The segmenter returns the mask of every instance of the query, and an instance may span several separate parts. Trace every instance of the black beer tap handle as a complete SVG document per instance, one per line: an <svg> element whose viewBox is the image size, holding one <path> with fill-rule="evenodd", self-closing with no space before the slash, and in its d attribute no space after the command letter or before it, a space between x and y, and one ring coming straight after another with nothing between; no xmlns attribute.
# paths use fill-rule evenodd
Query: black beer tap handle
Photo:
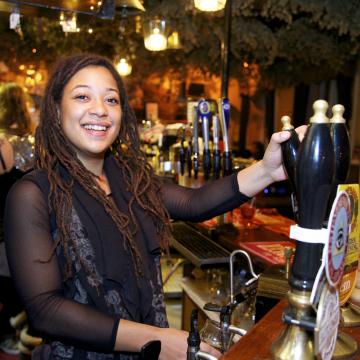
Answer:
<svg viewBox="0 0 360 360"><path fill-rule="evenodd" d="M223 155L223 175L224 177L229 175L232 174L232 162L231 153L229 152L224 152Z"/></svg>
<svg viewBox="0 0 360 360"><path fill-rule="evenodd" d="M192 171L192 147L191 142L188 142L187 152L186 159L188 174L189 178L191 177Z"/></svg>
<svg viewBox="0 0 360 360"><path fill-rule="evenodd" d="M221 167L221 157L220 150L214 150L213 155L213 160L214 174L214 178L217 179L220 177Z"/></svg>
<svg viewBox="0 0 360 360"><path fill-rule="evenodd" d="M140 360L158 360L161 350L161 342L157 340L156 340L146 343L141 349L140 356Z"/></svg>
<svg viewBox="0 0 360 360"><path fill-rule="evenodd" d="M203 152L203 162L204 176L205 180L208 180L210 176L211 168L211 153L209 149L204 149Z"/></svg>
<svg viewBox="0 0 360 360"><path fill-rule="evenodd" d="M199 162L198 155L196 154L194 154L193 158L194 174L194 178L196 179L198 178L199 166Z"/></svg>
<svg viewBox="0 0 360 360"><path fill-rule="evenodd" d="M180 169L181 175L184 175L185 171L185 162L186 164L185 151L184 142L182 139L181 144L181 146L179 152Z"/></svg>
<svg viewBox="0 0 360 360"><path fill-rule="evenodd" d="M191 315L191 319L190 330L189 335L187 339L188 346L187 353L187 360L195 360L196 358L196 354L200 349L200 345L201 341L200 336L198 329L198 311L197 309L193 309Z"/></svg>

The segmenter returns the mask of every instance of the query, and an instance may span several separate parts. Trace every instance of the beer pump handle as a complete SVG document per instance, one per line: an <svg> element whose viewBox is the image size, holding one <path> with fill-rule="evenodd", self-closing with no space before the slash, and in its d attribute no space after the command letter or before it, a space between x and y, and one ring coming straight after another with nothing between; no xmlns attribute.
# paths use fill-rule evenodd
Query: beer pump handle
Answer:
<svg viewBox="0 0 360 360"><path fill-rule="evenodd" d="M223 176L231 175L232 171L232 161L228 134L228 130L230 119L230 104L228 98L222 98L218 100L218 106L220 118L220 123L224 145L223 162Z"/></svg>
<svg viewBox="0 0 360 360"><path fill-rule="evenodd" d="M284 166L292 186L295 193L296 191L296 179L295 175L296 167L297 155L300 144L300 141L297 133L294 128L291 124L291 120L289 116L284 116L280 119L283 125L282 130L290 132L290 138L286 141L281 144L282 153Z"/></svg>
<svg viewBox="0 0 360 360"><path fill-rule="evenodd" d="M211 106L208 100L203 99L199 101L198 108L198 116L201 120L202 126L203 150L203 168L204 176L205 180L208 180L210 176L211 166L211 155L209 147L209 124L211 113Z"/></svg>
<svg viewBox="0 0 360 360"><path fill-rule="evenodd" d="M281 144L283 163L284 167L289 179L292 189L292 204L294 216L297 222L298 212L296 192L296 164L298 152L300 145L300 141L297 133L291 123L291 120L289 116L284 116L280 119L283 125L282 130L290 132L290 138L286 141Z"/></svg>
<svg viewBox="0 0 360 360"><path fill-rule="evenodd" d="M349 134L347 129L346 122L343 116L345 110L344 106L340 104L337 104L332 107L333 116L330 120L330 131L332 140L335 159L334 181L333 182L327 208L326 215L324 221L324 226L327 226L328 221L332 207L334 201L337 193L337 189L338 185L346 183L350 167L351 159L351 150Z"/></svg>
<svg viewBox="0 0 360 360"><path fill-rule="evenodd" d="M346 121L343 116L345 110L344 106L340 104L335 104L332 108L333 117L330 119L331 129L331 134L333 142L335 158L335 178L336 186L339 184L345 183L347 179L350 167L351 157L351 151L349 135L346 125Z"/></svg>
<svg viewBox="0 0 360 360"><path fill-rule="evenodd" d="M213 142L213 164L214 178L217 179L220 177L221 167L221 156L219 148L219 126L220 128L219 118L217 114L216 114L212 116Z"/></svg>
<svg viewBox="0 0 360 360"><path fill-rule="evenodd" d="M318 100L313 103L314 114L310 119L310 124L300 146L296 164L296 179L298 206L298 225L303 228L321 230L325 217L333 180L335 163L333 146L331 137L329 120L326 115L328 105L325 100ZM296 250L289 282L291 287L295 289L310 291L313 287L315 279L321 264L323 251L323 244L319 243L312 243L297 241L296 246Z"/></svg>

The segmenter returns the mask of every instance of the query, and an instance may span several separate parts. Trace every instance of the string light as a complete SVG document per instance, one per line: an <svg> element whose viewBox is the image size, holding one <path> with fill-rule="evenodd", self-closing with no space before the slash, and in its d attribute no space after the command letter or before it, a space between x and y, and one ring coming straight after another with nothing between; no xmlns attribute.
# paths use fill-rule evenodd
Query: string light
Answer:
<svg viewBox="0 0 360 360"><path fill-rule="evenodd" d="M194 4L196 8L202 11L208 11L206 12L217 11L221 10L225 7L226 1L226 0L194 0Z"/></svg>

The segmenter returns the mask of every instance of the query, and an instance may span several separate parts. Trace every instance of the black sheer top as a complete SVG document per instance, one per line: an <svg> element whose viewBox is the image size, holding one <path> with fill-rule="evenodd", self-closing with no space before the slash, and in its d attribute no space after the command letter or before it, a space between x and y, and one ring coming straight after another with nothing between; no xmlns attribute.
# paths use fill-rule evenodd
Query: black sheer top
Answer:
<svg viewBox="0 0 360 360"><path fill-rule="evenodd" d="M157 301L163 301L162 294L153 289L151 297L143 295L141 288L152 285L158 280L161 288L161 280L158 273L159 246L154 225L149 216L139 208L134 211L140 227L135 239L140 248L145 272L156 273L155 278L148 276L140 286L129 274L134 273L125 250L119 238L120 234L100 205L78 185L74 186L72 232L79 242L80 250L85 249L84 258L95 264L96 279L105 290L100 292L90 283L94 280L83 275L79 265L75 264L76 276L64 283L62 256L59 252L48 261L38 261L49 259L56 236L56 226L48 209L47 198L48 185L46 174L39 170L27 175L15 184L8 196L5 218L5 238L10 269L32 325L43 336L60 341L71 346L97 352L111 353L114 348L117 327L121 317L158 326L165 326L167 320L161 319L161 312L149 308ZM236 174L211 182L199 189L184 188L175 184L163 183L160 195L172 219L185 220L199 222L231 210L249 199L239 191ZM105 169L116 205L122 210L129 198L113 159L108 159L105 163ZM113 290L117 291L122 299L122 303L117 309L112 301ZM86 247L83 242L89 238L90 247ZM132 305L132 297L138 300ZM126 313L120 310L126 308Z"/></svg>

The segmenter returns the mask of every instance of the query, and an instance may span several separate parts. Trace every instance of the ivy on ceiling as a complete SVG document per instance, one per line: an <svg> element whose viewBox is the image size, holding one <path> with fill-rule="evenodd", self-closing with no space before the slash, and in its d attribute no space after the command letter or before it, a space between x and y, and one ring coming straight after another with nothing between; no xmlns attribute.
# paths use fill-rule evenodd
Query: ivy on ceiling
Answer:
<svg viewBox="0 0 360 360"><path fill-rule="evenodd" d="M257 65L260 70L260 84L264 87L272 87L334 78L338 74L352 75L359 54L360 34L360 0L232 0L230 74L240 79L245 79L244 62ZM141 32L136 31L135 18L130 16L124 20L117 17L113 20L87 19L85 23L80 23L81 28L93 28L92 35L83 30L79 33L63 33L58 21L47 18L25 18L21 20L23 38L13 31L6 28L7 24L0 25L0 39L2 46L2 59L15 70L20 63L42 61L49 66L57 58L71 53L83 51L99 53L113 59L119 55L130 55L133 65L132 77L142 78L148 74L156 72L161 74L171 69L184 74L188 65L198 67L209 74L219 74L221 66L221 44L224 34L224 12L204 13L194 9L192 0L144 0L146 12L142 17L142 22L153 16L161 16L170 21L173 29L179 32L183 46L182 50L168 50L160 52L151 52L145 49ZM36 55L31 52L32 47L37 49Z"/></svg>

